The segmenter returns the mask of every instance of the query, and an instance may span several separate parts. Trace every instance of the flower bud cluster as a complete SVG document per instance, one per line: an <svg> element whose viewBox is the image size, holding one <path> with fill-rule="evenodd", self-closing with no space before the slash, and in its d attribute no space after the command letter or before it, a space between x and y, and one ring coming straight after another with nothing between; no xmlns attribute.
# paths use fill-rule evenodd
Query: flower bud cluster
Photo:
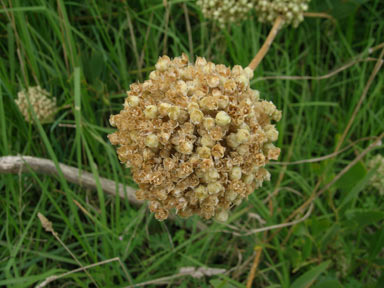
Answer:
<svg viewBox="0 0 384 288"><path fill-rule="evenodd" d="M18 93L18 97L15 101L20 111L24 116L26 121L32 123L33 119L29 109L29 104L30 104L37 117L41 123L48 123L54 121L54 115L57 111L56 98L51 98L49 92L39 86L34 87L29 87L27 91L23 90ZM28 104L27 96L28 96L29 102Z"/></svg>
<svg viewBox="0 0 384 288"><path fill-rule="evenodd" d="M222 26L227 23L234 22L244 19L247 15L254 5L254 0L198 0L196 4L200 6L205 17L216 21Z"/></svg>
<svg viewBox="0 0 384 288"><path fill-rule="evenodd" d="M311 0L256 0L254 7L258 16L259 22L268 22L273 23L278 16L282 16L283 20L286 25L292 25L296 28L304 19L304 12L308 10L308 4Z"/></svg>
<svg viewBox="0 0 384 288"><path fill-rule="evenodd" d="M124 108L119 114L110 116L110 124L118 128L116 132L108 136L112 144L118 146L117 151L120 161L130 167L134 179L140 187L136 194L137 198L150 201L149 207L159 221L167 218L171 209L175 209L177 214L183 217L188 217L195 214L207 219L214 217L222 221L226 219L230 208L240 203L266 180L270 180L270 173L264 168L270 159L276 160L281 150L271 143L277 140L278 133L272 121L279 121L282 113L270 102L259 99L259 92L250 88L250 80L253 76L253 70L236 65L231 69L223 65L217 65L198 56L194 64L190 63L185 54L172 60L167 56L161 57L145 83L135 83L131 85L124 104Z"/></svg>
<svg viewBox="0 0 384 288"><path fill-rule="evenodd" d="M384 195L384 157L379 154L374 157L368 162L368 169L373 169L377 168L376 172L370 179L370 185L374 188L379 191L380 195Z"/></svg>

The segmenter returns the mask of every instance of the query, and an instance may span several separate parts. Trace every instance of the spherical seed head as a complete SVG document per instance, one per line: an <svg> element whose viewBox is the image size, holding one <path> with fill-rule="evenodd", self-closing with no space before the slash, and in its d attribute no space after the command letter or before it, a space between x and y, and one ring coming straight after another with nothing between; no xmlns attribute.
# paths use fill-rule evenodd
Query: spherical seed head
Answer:
<svg viewBox="0 0 384 288"><path fill-rule="evenodd" d="M272 122L281 118L281 114L271 102L260 100L258 92L250 88L249 81L253 73L239 66L230 69L223 65L216 65L200 57L195 64L189 63L187 57L184 55L171 60L166 57L161 57L155 71L151 72L151 79L144 82L132 84L123 109L120 113L111 117L111 125L117 127L117 131L109 136L111 143L120 147L117 150L120 161L130 167L134 179L139 185L140 189L136 194L138 198L150 201L150 209L155 215L156 219L165 220L173 207L178 215L186 217L196 214L207 219L215 216L219 219L226 219L230 208L238 204L270 177L268 171L263 168L271 159L277 159L281 150L272 144L278 134ZM215 82L219 78L219 84Z"/></svg>
<svg viewBox="0 0 384 288"><path fill-rule="evenodd" d="M278 16L281 16L285 25L292 25L295 29L304 19L304 12L308 10L308 3L312 0L267 0L269 1L261 0L255 0L255 8L258 18L259 22L270 22L272 25Z"/></svg>
<svg viewBox="0 0 384 288"><path fill-rule="evenodd" d="M246 18L249 12L253 8L253 4L255 0L198 0L196 4L200 6L205 18L211 19L217 21L220 26L223 27L228 23L241 21Z"/></svg>
<svg viewBox="0 0 384 288"><path fill-rule="evenodd" d="M23 90L18 93L18 97L15 101L20 111L23 115L26 121L26 122L33 123L33 118L30 109L32 109L36 115L37 119L43 124L53 122L54 120L54 116L57 112L56 99L51 97L49 92L39 86L34 87L29 87L27 90Z"/></svg>

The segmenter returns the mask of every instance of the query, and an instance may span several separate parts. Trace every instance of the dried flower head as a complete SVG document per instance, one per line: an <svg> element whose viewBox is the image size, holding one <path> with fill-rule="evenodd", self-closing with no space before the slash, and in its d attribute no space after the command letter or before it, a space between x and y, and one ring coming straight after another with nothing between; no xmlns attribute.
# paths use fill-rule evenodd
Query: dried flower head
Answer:
<svg viewBox="0 0 384 288"><path fill-rule="evenodd" d="M30 102L31 108L35 113L38 119L42 123L48 123L53 121L55 113L57 112L56 98L51 98L49 92L39 86L34 87L29 87L27 91L23 90L18 93L18 97L15 101L20 111L24 116L26 121L32 123L33 119L29 109L29 104ZM28 95L29 102L28 102L27 97Z"/></svg>
<svg viewBox="0 0 384 288"><path fill-rule="evenodd" d="M261 22L268 22L273 23L278 16L282 16L283 20L286 25L292 25L296 28L304 19L304 12L308 10L308 4L311 0L255 0L255 4L254 7L258 16L258 20Z"/></svg>
<svg viewBox="0 0 384 288"><path fill-rule="evenodd" d="M222 26L227 23L239 21L245 18L254 5L254 0L198 0L196 4L200 6L205 17L216 21Z"/></svg>
<svg viewBox="0 0 384 288"><path fill-rule="evenodd" d="M281 150L272 144L277 138L278 132L271 122L280 120L281 114L271 102L259 100L259 92L251 89L249 84L254 72L250 69L236 66L231 69L223 65L216 65L198 56L194 64L189 63L187 56L183 55L172 60L167 56L161 57L156 65L156 70L150 73L149 79L142 83L132 83L123 111L110 117L111 125L117 127L117 131L109 136L111 143L120 147L117 150L120 161L130 167L134 178L141 189L137 191L137 198L149 200L150 209L158 220L163 220L167 218L171 209L175 208L178 215L186 217L196 214L208 219L214 216L223 222L228 216L228 209L238 204L265 181L270 179L270 175L264 167L270 159L277 159Z"/></svg>
<svg viewBox="0 0 384 288"><path fill-rule="evenodd" d="M369 170L377 168L376 173L371 177L370 181L370 185L374 188L379 191L380 195L384 195L384 158L382 155L378 154L370 160L369 159L368 166L367 164Z"/></svg>

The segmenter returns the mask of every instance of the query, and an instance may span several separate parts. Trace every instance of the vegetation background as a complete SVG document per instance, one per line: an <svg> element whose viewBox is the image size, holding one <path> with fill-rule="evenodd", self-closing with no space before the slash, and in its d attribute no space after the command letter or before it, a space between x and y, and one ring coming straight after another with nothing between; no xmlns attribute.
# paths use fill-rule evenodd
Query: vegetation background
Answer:
<svg viewBox="0 0 384 288"><path fill-rule="evenodd" d="M251 87L260 90L262 98L272 100L283 112L283 119L278 125L280 136L278 145L282 148L281 162L290 162L313 159L303 163L271 163L272 180L250 196L249 200L234 209L227 224L196 218L159 222L144 207L134 207L126 200L70 184L62 178L33 174L0 175L0 287L30 287L40 284L48 277L68 272L66 276L52 282L46 287L123 287L152 281L165 287L245 287L253 279L253 287L384 287L384 211L384 199L368 183L375 170L367 171L366 161L376 154L384 152L380 141L364 158L361 153L384 131L384 73L379 72L370 84L369 79L374 67L383 63L381 49L369 50L384 41L384 4L382 0L312 0L310 11L329 13L336 20L309 18L296 29L286 28L281 31L268 54L256 71ZM105 136L114 130L108 124L109 115L119 111L130 83L145 79L160 55L178 56L183 52L192 57L199 55L217 63L247 65L261 46L270 28L268 24L259 24L253 14L245 21L222 29L204 19L195 2L186 0L73 1L65 0L0 0L0 155L29 155L48 158L92 172L96 178L102 176L135 187L128 170L119 163L114 149ZM60 110L53 125L26 124L14 101L20 89L39 84L57 98ZM186 267L221 268L224 273L198 278L196 274L180 277ZM44 230L37 216L39 211L52 222L56 237ZM253 230L296 220L297 224L257 233ZM316 77L287 79L274 76L305 76ZM106 261L86 270L77 268ZM346 68L339 72L328 74L340 67ZM330 155L321 161L315 158Z"/></svg>

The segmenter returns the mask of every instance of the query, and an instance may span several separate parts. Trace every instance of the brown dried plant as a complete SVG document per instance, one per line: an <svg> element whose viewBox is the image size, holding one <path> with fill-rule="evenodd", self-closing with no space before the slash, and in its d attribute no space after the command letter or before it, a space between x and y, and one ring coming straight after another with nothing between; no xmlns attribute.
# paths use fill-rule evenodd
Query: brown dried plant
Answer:
<svg viewBox="0 0 384 288"><path fill-rule="evenodd" d="M130 167L134 178L141 188L135 193L138 199L149 200L149 207L159 221L166 219L173 207L178 215L186 217L196 214L208 219L214 216L219 220L226 221L229 208L240 203L266 180L270 180L270 174L264 167L270 159L277 160L281 150L272 144L278 137L278 133L272 121L280 121L281 114L272 102L259 100L259 91L251 89L249 81L253 76L253 70L236 65L231 69L223 65L216 65L198 56L194 64L189 63L187 55L183 55L172 60L167 56L161 57L156 65L156 70L150 73L149 80L131 85L124 103L124 108L119 114L110 116L111 125L117 127L117 131L109 136L111 143L118 146L117 151L120 161Z"/></svg>

